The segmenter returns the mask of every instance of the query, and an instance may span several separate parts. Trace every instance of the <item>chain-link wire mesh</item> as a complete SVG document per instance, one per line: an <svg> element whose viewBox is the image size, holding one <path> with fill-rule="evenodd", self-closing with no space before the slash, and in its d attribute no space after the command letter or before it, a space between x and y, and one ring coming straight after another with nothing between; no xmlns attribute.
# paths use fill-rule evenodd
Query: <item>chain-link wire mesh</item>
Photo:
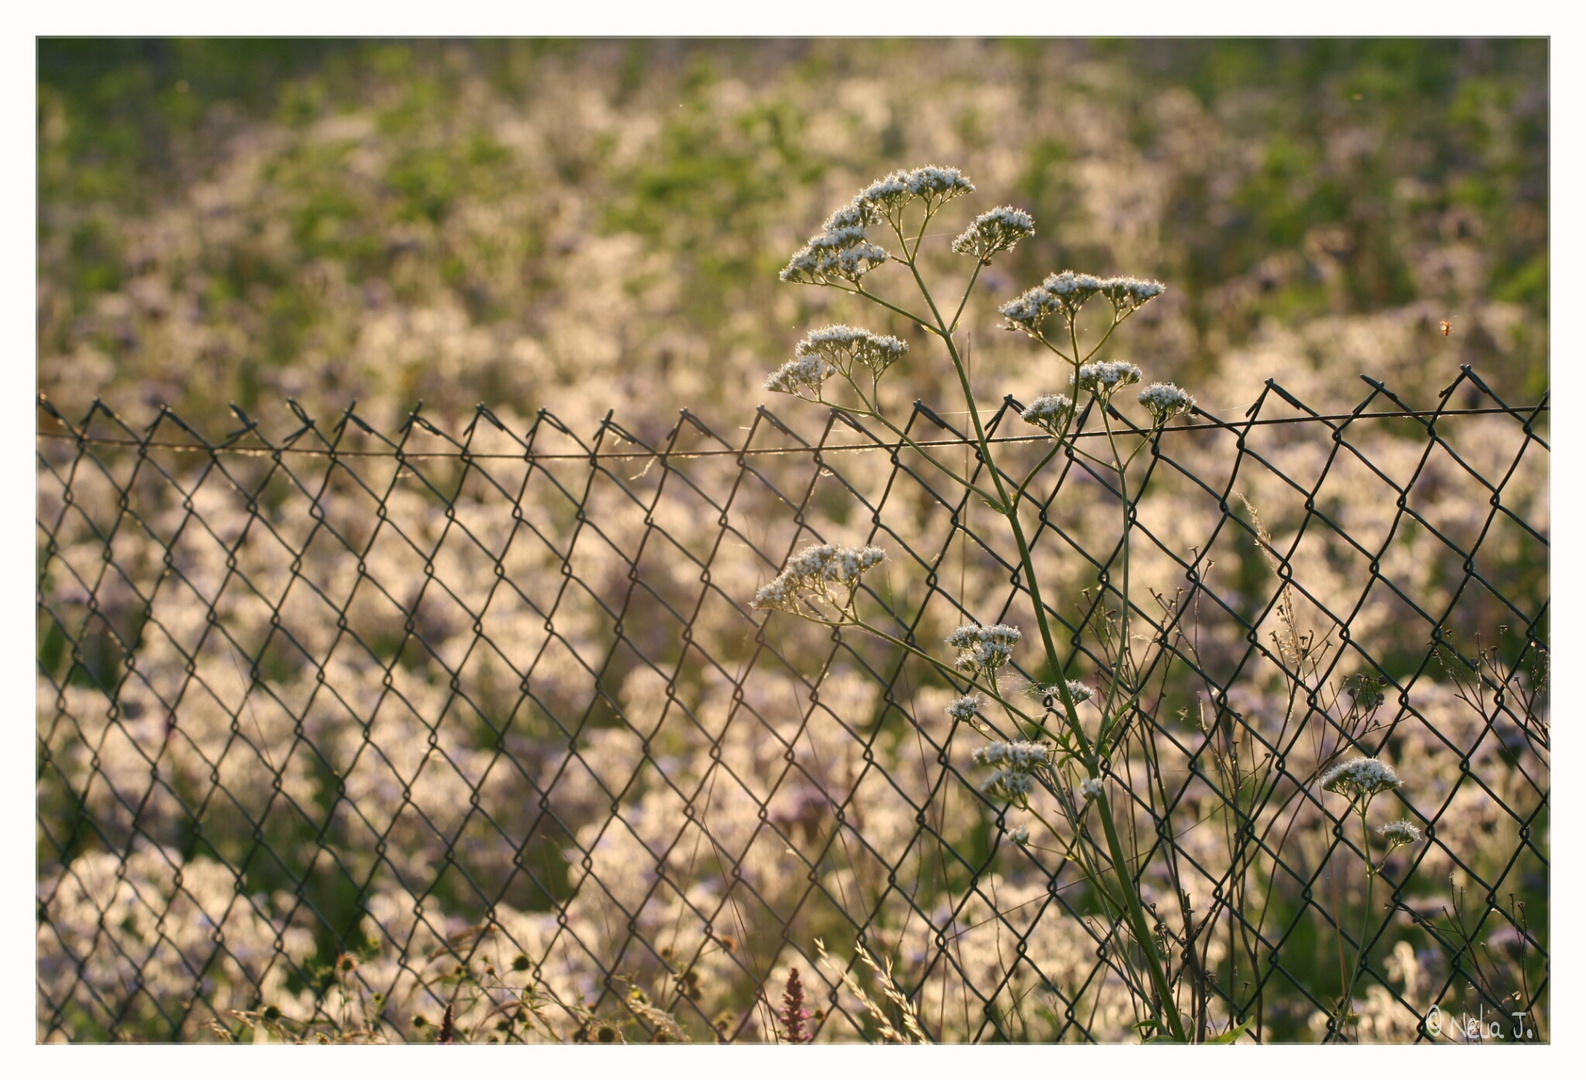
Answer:
<svg viewBox="0 0 1586 1080"><path fill-rule="evenodd" d="M784 995L798 967L816 1040L876 1039L906 999L933 1041L1135 1039L1119 939L1078 869L1040 835L1013 843L1022 816L983 797L971 753L985 738L944 711L964 688L884 641L750 610L747 599L807 542L876 543L890 558L867 576L862 601L902 639L933 653L962 621L1030 623L1030 600L1005 522L904 446L838 413L810 408L785 421L764 408L726 436L687 413L653 446L609 418L587 437L542 411L527 433L510 432L482 405L461 432L444 432L418 411L388 436L350 410L329 424L290 404L296 427L275 437L234 407L240 428L217 440L167 410L141 431L102 407L70 420L41 398L38 463L37 1036L46 1042L276 1037L403 1040L785 1040ZM1241 419L1196 415L1150 440L1126 508L1110 473L1071 450L1033 483L1028 533L1044 599L1071 655L1067 675L1099 686L1128 601L1147 689L1130 709L1130 737L1111 762L1115 806L1184 1009L1204 1039L1242 1022L1261 1040L1469 1038L1461 1014L1502 1017L1505 1037L1548 1037L1548 406L1510 407L1467 369L1431 409L1414 409L1377 382L1349 413L1319 414L1274 383ZM1367 909L1359 832L1316 774L1343 753L1391 760L1405 784L1380 800L1425 835L1389 857ZM1016 483L1045 450L1009 398L988 422L1000 465ZM954 418L914 406L909 436L975 477L985 468ZM1335 1010L1355 948L1367 955L1351 1018ZM1005 690L1051 677L1025 649ZM1119 594L1124 521L1132 534L1130 596ZM846 968L878 1005L873 1016L838 977Z"/></svg>

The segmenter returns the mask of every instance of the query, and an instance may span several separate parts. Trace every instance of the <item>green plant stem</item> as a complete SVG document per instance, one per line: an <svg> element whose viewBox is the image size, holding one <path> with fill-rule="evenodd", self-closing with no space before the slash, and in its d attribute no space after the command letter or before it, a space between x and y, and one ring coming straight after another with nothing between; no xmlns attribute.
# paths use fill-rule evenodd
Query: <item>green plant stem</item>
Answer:
<svg viewBox="0 0 1586 1080"><path fill-rule="evenodd" d="M984 264L977 260L974 270L962 296L949 329L949 332L955 332L957 328L965 307Z"/></svg>
<svg viewBox="0 0 1586 1080"><path fill-rule="evenodd" d="M1108 402L1102 402L1102 420L1113 458L1113 465L1118 477L1119 493L1123 514L1121 543L1123 564L1122 586L1121 590L1122 604L1119 645L1117 664L1103 713L1104 717L1110 716L1123 686L1129 665L1126 661L1132 660L1131 643L1129 634L1130 614L1129 606L1130 586L1130 524L1129 517L1130 503L1127 482L1127 463L1123 461L1108 415Z"/></svg>
<svg viewBox="0 0 1586 1080"><path fill-rule="evenodd" d="M819 403L846 414L877 420L905 445L919 454L931 465L993 506L997 501L995 496L940 462L903 430L872 408L860 410L823 401Z"/></svg>
<svg viewBox="0 0 1586 1080"><path fill-rule="evenodd" d="M907 263L920 291L930 309L953 362L973 425L982 458L991 474L1001 504L994 507L1008 519L1019 550L1021 564L1051 670L1056 674L1055 683L1077 746L1082 747L1082 760L1091 778L1099 780L1101 764L1079 722L1076 706L1053 640L1030 551L1016 507L1012 505L992 456L983 425L980 421L968 375L955 344L912 256ZM1127 902L1130 925L1145 957L1160 1001L1159 1010L1173 1039L1183 1042L1186 1034L1132 878L1128 871L1107 800L1097 800L1112 863Z"/></svg>
<svg viewBox="0 0 1586 1080"><path fill-rule="evenodd" d="M1074 821L1076 841L1066 847L1064 855L1078 864L1088 883L1099 893L1109 910L1109 918L1130 918L1128 905L1118 900L1106 883L1107 877L1101 868L1095 865L1090 854L1083 845L1077 842L1081 831L1077 816ZM1057 829L1042 815L1032 807L1026 806L1026 811L1036 818L1054 838L1062 836ZM1138 983L1138 977L1126 964L1121 967L1131 982ZM1133 989L1145 996L1144 989L1136 985ZM1105 798L1095 800L1100 804L1105 804Z"/></svg>
<svg viewBox="0 0 1586 1080"><path fill-rule="evenodd" d="M914 450L931 465L951 478L968 490L978 495L990 505L995 505L996 497L940 462L903 430L872 409L860 410L823 401L818 402L841 413L877 420L898 438L902 444Z"/></svg>
<svg viewBox="0 0 1586 1080"><path fill-rule="evenodd" d="M1138 894L1137 884L1128 869L1107 799L1098 799L1097 804L1115 873L1123 886L1124 894L1129 906L1129 916L1133 931L1149 966L1152 979L1160 998L1160 1010L1165 1019L1172 1038L1179 1042L1187 1041L1184 1027L1163 968L1155 940L1151 934Z"/></svg>
<svg viewBox="0 0 1586 1080"><path fill-rule="evenodd" d="M852 625L901 649L929 663L944 674L953 677L962 676L960 672L919 648L856 617L848 625ZM993 680L988 680L993 684L989 686L973 680L971 685L980 686L999 705L1020 722L1026 723L1044 733L1050 734L1041 722L1031 717L1005 699L996 688ZM834 627L839 627L846 624L817 620L810 620Z"/></svg>
<svg viewBox="0 0 1586 1080"><path fill-rule="evenodd" d="M1352 1010L1353 993L1362 970L1366 949L1366 937L1370 924L1372 891L1376 872L1371 860L1368 829L1366 822L1366 808L1370 799L1358 811L1362 833L1362 856L1366 865L1366 892L1362 914L1361 927L1357 940L1354 961L1350 968L1350 975L1340 1003L1340 1033Z"/></svg>

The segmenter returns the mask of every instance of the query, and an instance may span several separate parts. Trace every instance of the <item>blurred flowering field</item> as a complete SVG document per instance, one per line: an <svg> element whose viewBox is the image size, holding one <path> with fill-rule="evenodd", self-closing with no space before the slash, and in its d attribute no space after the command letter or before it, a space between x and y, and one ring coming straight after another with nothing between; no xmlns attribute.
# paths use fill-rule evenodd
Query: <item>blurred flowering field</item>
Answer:
<svg viewBox="0 0 1586 1080"><path fill-rule="evenodd" d="M39 1038L430 1038L445 1024L472 1038L779 1038L789 964L800 964L818 1039L878 1038L877 1020L817 956L817 936L848 964L860 931L935 1039L1129 1039L1136 1020L1098 955L1084 901L1039 853L1009 847L944 712L953 688L877 645L765 621L746 601L803 539L887 543L900 570L873 599L925 641L1023 603L972 505L951 504L889 452L812 458L808 445L866 440L815 409L759 413L764 381L810 325L852 317L842 298L777 283L789 255L855 189L903 164L960 165L989 199L1027 208L1038 231L991 270L964 317L983 401L1028 400L1058 385L1059 367L1002 331L996 305L1061 267L1151 275L1170 286L1133 324L1128 353L1185 387L1220 425L1178 436L1141 512L1141 579L1195 609L1195 663L1159 691L1192 829L1174 841L1199 874L1142 884L1164 907L1215 908L1235 881L1250 917L1213 924L1210 1023L1259 1011L1263 1039L1328 1038L1340 911L1362 902L1325 801L1254 813L1255 850L1217 779L1252 750L1236 736L1315 728L1282 781L1299 790L1348 731L1399 768L1404 812L1436 834L1388 868L1401 882L1352 1031L1362 1040L1413 1041L1428 1005L1493 1009L1513 993L1547 1035L1547 429L1548 269L1546 42L44 42L39 63ZM1066 614L1088 599L1111 540L1094 477L1063 474L1040 556ZM1271 379L1283 418L1372 406L1485 410L1449 420L1280 424L1246 444L1231 428ZM911 358L888 376L893 400L941 401L943 367ZM950 440L955 416L915 419ZM929 346L906 321L875 328Z"/></svg>
<svg viewBox="0 0 1586 1080"><path fill-rule="evenodd" d="M1533 401L1547 382L1547 94L1546 42L657 42L446 44L45 42L40 49L39 388L75 416L94 395L132 414L165 400L189 416L230 400L277 417L288 395L323 413L357 398L371 418L398 420L417 399L450 418L483 401L512 418L549 406L578 431L610 410L654 436L681 407L737 419L808 324L846 317L823 293L780 286L775 273L832 208L892 168L934 160L964 168L991 200L1023 206L1040 224L965 318L986 383L1032 398L1051 376L1000 330L994 305L1056 268L1128 271L1169 282L1172 292L1142 316L1131 345L1154 369L1228 412L1247 406L1270 376L1311 400L1355 401L1362 371L1412 395L1438 390L1470 363L1502 394ZM912 389L932 401L929 365L919 364Z"/></svg>

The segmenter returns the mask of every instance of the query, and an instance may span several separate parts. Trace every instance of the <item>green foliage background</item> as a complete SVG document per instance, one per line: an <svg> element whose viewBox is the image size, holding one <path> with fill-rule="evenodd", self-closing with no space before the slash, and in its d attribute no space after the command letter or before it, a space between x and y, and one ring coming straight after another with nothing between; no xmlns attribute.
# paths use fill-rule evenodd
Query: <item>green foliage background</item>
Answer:
<svg viewBox="0 0 1586 1080"><path fill-rule="evenodd" d="M1172 290L1131 337L1132 356L1221 410L1243 409L1267 376L1347 403L1360 397L1362 371L1412 395L1436 391L1469 362L1501 392L1532 399L1546 386L1548 295L1548 51L1542 40L889 40L364 42L313 40L42 40L39 47L39 387L73 411L96 395L141 417L159 400L195 416L231 401L270 412L288 394L323 412L354 399L397 420L417 399L460 415L480 399L513 415L549 406L576 424L613 408L628 422L666 427L680 406L732 421L767 396L758 385L811 323L861 317L843 298L775 280L789 253L860 186L892 169L935 161L964 168L980 188L960 217L1009 201L1034 213L1039 233L989 278L969 321L984 392L1029 398L1055 386L1056 371L998 326L995 305L1059 268L1159 276ZM923 336L895 324L918 348L896 397L932 396L936 374Z"/></svg>

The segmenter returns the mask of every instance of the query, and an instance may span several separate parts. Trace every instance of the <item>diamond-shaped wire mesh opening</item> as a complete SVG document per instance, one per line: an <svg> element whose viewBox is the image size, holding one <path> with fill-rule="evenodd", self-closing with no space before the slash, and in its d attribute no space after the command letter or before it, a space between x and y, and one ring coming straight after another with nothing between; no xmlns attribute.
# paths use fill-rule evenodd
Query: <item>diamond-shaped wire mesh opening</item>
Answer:
<svg viewBox="0 0 1586 1080"><path fill-rule="evenodd" d="M861 589L859 610L907 644L941 656L945 634L965 621L1031 623L1032 599L1004 523L915 452L834 412L822 425L761 412L736 440L687 415L653 446L612 422L577 434L546 413L519 436L483 409L458 433L420 417L384 436L352 414L271 440L251 421L218 441L166 411L141 432L100 408L72 422L42 402L38 473L38 1037L49 1040L236 1038L276 1009L286 1035L432 1041L445 1014L466 1039L774 1040L789 967L800 968L820 1041L880 1037L883 1027L839 977L845 969L900 1032L904 1016L858 951L866 949L937 1041L1133 1039L1132 946L1067 852L981 793L980 734L945 711L963 687L886 641L751 611L746 598L807 543L875 543L889 552ZM1198 416L1152 440L1122 503L1114 474L1079 455L1059 455L1032 484L1023 525L1069 674L1101 693L1124 610L1123 531L1131 533L1127 615L1150 691L1133 704L1109 785L1141 895L1169 949L1180 1006L1203 1037L1248 1020L1261 1039L1420 1040L1428 1007L1548 1017L1547 407L1510 408L1467 372L1433 410L1412 410L1378 383L1349 414L1320 415L1274 384L1242 420ZM1337 1031L1342 960L1360 946L1364 892L1358 821L1315 780L1340 755L1378 755L1406 777L1378 806L1426 835L1383 860L1352 1021ZM917 406L905 429L979 484L991 476L951 421ZM1012 399L990 420L1004 477L1017 483L1048 448L1014 420ZM1021 649L1003 689L1052 678Z"/></svg>

